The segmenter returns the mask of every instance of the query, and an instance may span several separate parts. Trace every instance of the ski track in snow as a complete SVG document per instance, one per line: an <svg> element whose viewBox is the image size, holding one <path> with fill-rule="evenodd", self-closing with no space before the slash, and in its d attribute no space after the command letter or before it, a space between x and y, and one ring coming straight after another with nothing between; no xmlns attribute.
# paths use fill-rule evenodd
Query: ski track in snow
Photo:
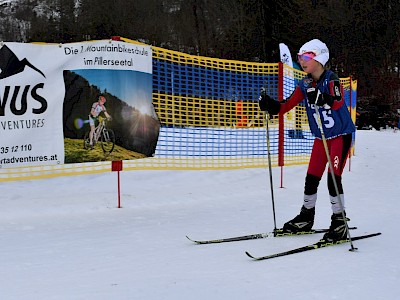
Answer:
<svg viewBox="0 0 400 300"><path fill-rule="evenodd" d="M351 245L345 244L261 262L253 261L244 254L246 250L257 256L271 254L314 243L322 234L294 237L271 238L214 245L196 245L185 238L186 234L195 239L219 238L272 231L274 227L268 169L248 169L229 171L137 171L121 172L121 209L117 208L117 173L1 183L0 238L0 298L4 300L19 299L120 299L337 299L356 300L399 299L400 270L398 221L400 186L398 182L400 134L389 131L357 131L355 155L343 175L347 214L351 220L348 226L357 226L352 235L381 232L381 236L353 242L360 249L354 253L348 251ZM284 168L284 188L280 188L280 168L273 168L276 217L278 227L298 213L301 204L306 165ZM314 228L329 227L331 210L324 175L319 190Z"/></svg>

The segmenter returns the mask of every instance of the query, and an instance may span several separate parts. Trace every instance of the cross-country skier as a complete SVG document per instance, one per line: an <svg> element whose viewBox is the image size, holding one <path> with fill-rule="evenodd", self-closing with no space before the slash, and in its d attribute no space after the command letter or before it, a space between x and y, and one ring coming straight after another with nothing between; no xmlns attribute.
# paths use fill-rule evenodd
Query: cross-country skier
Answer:
<svg viewBox="0 0 400 300"><path fill-rule="evenodd" d="M335 241L347 238L347 227L344 218L344 197L341 177L352 141L352 133L355 132L355 127L351 119L349 111L343 99L343 93L339 78L333 71L324 68L329 58L329 52L326 44L316 38L302 45L298 54L298 61L302 68L307 74L298 84L295 90L289 98L281 102L274 100L262 88L259 104L260 109L272 115L283 114L289 111L304 100L310 129L315 138L306 175L303 202L299 215L284 224L283 228L284 232L293 233L311 230L314 223L315 209L318 187L328 161L325 151L315 109L315 104L318 108L326 139L340 197L336 192L332 176L328 171L327 181L332 211L331 224L328 232L322 238L327 241Z"/></svg>

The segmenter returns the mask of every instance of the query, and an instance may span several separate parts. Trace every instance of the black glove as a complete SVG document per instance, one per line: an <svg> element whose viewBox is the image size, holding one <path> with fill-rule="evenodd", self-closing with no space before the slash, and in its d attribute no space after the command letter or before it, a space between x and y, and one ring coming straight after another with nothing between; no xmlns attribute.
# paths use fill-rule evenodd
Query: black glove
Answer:
<svg viewBox="0 0 400 300"><path fill-rule="evenodd" d="M272 98L268 95L267 94L265 89L261 87L261 91L259 99L259 104L260 110L265 111L267 111L269 114L274 115L278 114L280 110L280 102L277 101Z"/></svg>
<svg viewBox="0 0 400 300"><path fill-rule="evenodd" d="M317 88L312 87L307 89L307 95L308 101L310 104L314 104L319 107L321 107L327 105L329 106L329 109L333 104L334 99L331 95L323 93Z"/></svg>

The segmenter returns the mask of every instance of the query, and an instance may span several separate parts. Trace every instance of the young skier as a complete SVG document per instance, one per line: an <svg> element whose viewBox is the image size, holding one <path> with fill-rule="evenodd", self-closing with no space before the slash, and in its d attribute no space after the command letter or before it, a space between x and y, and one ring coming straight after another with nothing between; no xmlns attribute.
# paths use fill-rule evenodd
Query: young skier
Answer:
<svg viewBox="0 0 400 300"><path fill-rule="evenodd" d="M328 232L322 238L327 241L335 241L347 238L347 228L343 215L345 215L344 206L344 196L341 177L352 141L352 133L355 132L355 127L351 119L350 114L343 98L339 77L332 70L325 69L325 65L329 59L329 52L326 44L316 38L302 45L298 54L298 61L302 68L307 74L298 84L295 90L289 98L282 102L276 101L267 95L266 91L262 88L259 104L260 109L272 115L286 113L304 100L310 129L315 137L305 180L303 203L299 214L294 218L283 225L284 232L293 233L311 230L314 223L315 209L318 187L328 161L325 151L315 109L317 105L326 139L338 189L340 195L337 195L331 173L328 172L327 181L332 211L331 224Z"/></svg>

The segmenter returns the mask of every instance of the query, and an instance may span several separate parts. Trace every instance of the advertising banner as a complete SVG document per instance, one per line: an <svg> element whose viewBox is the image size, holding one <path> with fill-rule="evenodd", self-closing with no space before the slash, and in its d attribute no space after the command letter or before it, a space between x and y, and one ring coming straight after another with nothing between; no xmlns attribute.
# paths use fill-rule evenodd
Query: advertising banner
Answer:
<svg viewBox="0 0 400 300"><path fill-rule="evenodd" d="M65 44L39 44L5 43L0 45L0 168L85 162L93 161L131 159L148 157L154 154L159 132L159 123L152 104L152 53L151 46L105 40L100 41Z"/></svg>

